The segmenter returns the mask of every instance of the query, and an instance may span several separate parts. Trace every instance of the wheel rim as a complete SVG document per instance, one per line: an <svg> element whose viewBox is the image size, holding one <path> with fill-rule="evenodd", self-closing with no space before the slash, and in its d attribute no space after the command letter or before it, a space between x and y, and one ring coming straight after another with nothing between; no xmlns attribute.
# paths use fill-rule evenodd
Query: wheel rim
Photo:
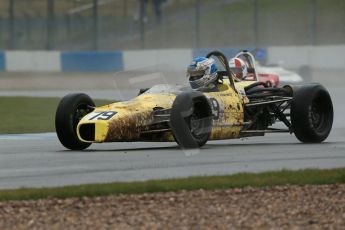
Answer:
<svg viewBox="0 0 345 230"><path fill-rule="evenodd" d="M82 118L93 110L89 105L85 104L80 104L75 111L75 113L73 115L73 120L72 118L74 130L76 130L76 128L78 124Z"/></svg>
<svg viewBox="0 0 345 230"><path fill-rule="evenodd" d="M202 129L202 120L194 114L193 114L190 119L190 127L192 135L199 138L203 136Z"/></svg>
<svg viewBox="0 0 345 230"><path fill-rule="evenodd" d="M311 122L313 127L316 131L321 132L326 128L327 124L328 113L327 109L326 102L321 100L320 98L316 98L318 99L314 100L311 106L310 112Z"/></svg>
<svg viewBox="0 0 345 230"><path fill-rule="evenodd" d="M209 132L208 133L206 128L205 130L205 125L207 125L207 121L206 120L207 118L202 117L202 112L197 110L193 112L193 113L189 118L189 126L191 133L192 134L194 138L201 140L201 139L208 138Z"/></svg>

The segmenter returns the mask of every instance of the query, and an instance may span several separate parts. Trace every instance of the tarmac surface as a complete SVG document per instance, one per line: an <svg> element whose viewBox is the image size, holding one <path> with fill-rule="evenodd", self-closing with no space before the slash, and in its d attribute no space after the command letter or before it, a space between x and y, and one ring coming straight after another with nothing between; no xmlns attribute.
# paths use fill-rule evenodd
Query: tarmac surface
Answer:
<svg viewBox="0 0 345 230"><path fill-rule="evenodd" d="M246 139L219 141L211 141L200 150L185 152L179 149L175 143L117 143L95 144L85 151L69 151L64 149L57 139L55 133L24 135L0 135L0 189L27 187L43 187L121 181L139 181L153 179L175 178L193 176L230 174L242 172L258 172L284 169L329 168L345 167L345 128L335 128L326 142L319 144L300 144L293 135L285 134L270 134L264 137L258 137Z"/></svg>

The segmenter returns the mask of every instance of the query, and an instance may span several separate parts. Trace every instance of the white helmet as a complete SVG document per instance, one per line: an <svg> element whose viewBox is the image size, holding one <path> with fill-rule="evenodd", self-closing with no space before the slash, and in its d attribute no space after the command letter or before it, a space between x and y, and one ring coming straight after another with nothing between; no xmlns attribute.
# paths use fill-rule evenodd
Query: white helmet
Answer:
<svg viewBox="0 0 345 230"><path fill-rule="evenodd" d="M205 87L209 84L216 81L217 79L217 68L214 59L210 58L200 57L198 57L193 59L192 63L188 66L187 72L187 76L189 80L191 87L194 89Z"/></svg>
<svg viewBox="0 0 345 230"><path fill-rule="evenodd" d="M247 68L247 66L243 60L239 58L233 58L229 60L229 65L230 69L236 76L239 80L242 80L246 78L248 73Z"/></svg>

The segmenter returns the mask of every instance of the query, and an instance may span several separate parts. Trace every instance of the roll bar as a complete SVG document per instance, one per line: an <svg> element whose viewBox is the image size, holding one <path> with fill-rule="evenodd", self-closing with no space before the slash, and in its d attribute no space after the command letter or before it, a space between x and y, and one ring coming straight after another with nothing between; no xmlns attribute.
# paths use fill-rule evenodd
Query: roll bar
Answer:
<svg viewBox="0 0 345 230"><path fill-rule="evenodd" d="M206 55L207 58L211 58L209 57L213 56L217 57L220 62L222 63L225 68L228 77L230 82L230 86L236 91L235 85L234 83L233 74L230 69L228 61L226 57L222 52L218 51L212 51Z"/></svg>

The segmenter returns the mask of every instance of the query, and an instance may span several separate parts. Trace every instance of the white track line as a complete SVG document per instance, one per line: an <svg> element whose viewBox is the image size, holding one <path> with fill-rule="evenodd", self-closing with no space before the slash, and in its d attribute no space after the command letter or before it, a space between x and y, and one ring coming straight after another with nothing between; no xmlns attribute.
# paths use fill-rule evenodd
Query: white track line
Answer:
<svg viewBox="0 0 345 230"><path fill-rule="evenodd" d="M38 133L20 134L0 134L0 140L33 140L50 139L54 139L57 137L55 132L54 134L53 132L51 133Z"/></svg>

